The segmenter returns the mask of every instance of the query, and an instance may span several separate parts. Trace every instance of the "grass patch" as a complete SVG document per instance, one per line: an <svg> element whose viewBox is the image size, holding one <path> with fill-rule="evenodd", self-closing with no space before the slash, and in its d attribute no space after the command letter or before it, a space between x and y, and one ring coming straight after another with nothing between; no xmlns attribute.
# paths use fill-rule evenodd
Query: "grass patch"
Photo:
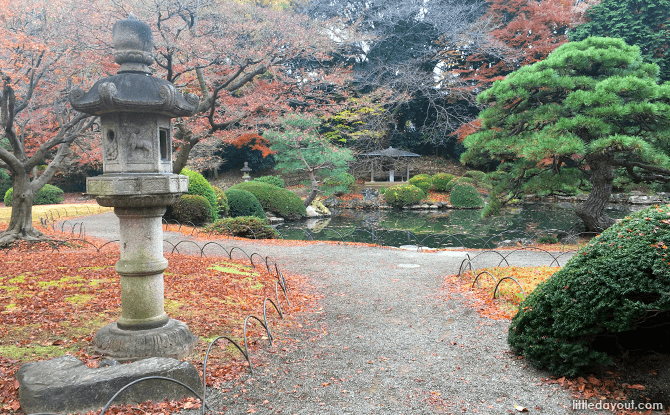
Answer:
<svg viewBox="0 0 670 415"><path fill-rule="evenodd" d="M39 223L41 217L46 217L55 220L62 220L102 213L113 211L113 208L103 207L98 205L93 201L85 203L67 204L34 205L32 209L32 218L34 223ZM11 216L11 207L0 207L0 222L9 223Z"/></svg>

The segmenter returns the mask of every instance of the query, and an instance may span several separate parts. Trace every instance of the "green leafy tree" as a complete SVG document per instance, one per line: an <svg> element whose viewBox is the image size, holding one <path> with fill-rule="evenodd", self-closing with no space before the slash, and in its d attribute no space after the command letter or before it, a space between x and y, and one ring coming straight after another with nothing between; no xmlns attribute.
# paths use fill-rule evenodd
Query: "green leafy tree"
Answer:
<svg viewBox="0 0 670 415"><path fill-rule="evenodd" d="M319 119L314 117L301 115L293 115L281 119L282 131L266 131L263 136L271 142L270 147L274 154L276 168L286 172L304 171L307 175L311 184L311 192L304 201L304 206L309 206L319 192L320 178L324 179L331 176L338 176L347 171L349 162L353 159L351 150L335 146L324 137L318 134L317 130L321 123Z"/></svg>
<svg viewBox="0 0 670 415"><path fill-rule="evenodd" d="M569 40L579 41L591 36L605 36L621 38L631 45L640 46L642 57L647 61L658 64L660 68L660 76L663 81L670 81L670 0L604 0L599 4L593 7L586 13L587 22L574 28L569 34Z"/></svg>
<svg viewBox="0 0 670 415"><path fill-rule="evenodd" d="M620 39L592 37L583 41L564 44L542 61L519 69L481 94L477 100L489 106L479 114L483 122L481 130L468 136L464 142L466 149L461 161L474 164L499 163L497 193L512 198L518 197L527 181L551 177L557 187L556 179L574 180L574 174L560 174L568 168L578 168L591 181L592 189L586 201L576 207L575 211L590 231L601 231L615 222L604 213L604 207L609 198L616 169L623 168L636 181L670 182L670 159L667 154L670 137L670 83L657 84L658 65L642 61L638 46L630 46Z"/></svg>

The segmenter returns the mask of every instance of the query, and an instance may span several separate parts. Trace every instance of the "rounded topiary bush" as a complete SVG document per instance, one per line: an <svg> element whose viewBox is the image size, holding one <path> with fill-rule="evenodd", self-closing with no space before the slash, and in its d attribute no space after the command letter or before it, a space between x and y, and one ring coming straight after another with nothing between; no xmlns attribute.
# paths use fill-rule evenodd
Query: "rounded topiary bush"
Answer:
<svg viewBox="0 0 670 415"><path fill-rule="evenodd" d="M276 176L260 176L262 177L255 178L251 181L256 181L270 184L281 188L285 188L285 182L282 177Z"/></svg>
<svg viewBox="0 0 670 415"><path fill-rule="evenodd" d="M484 200L473 185L466 183L457 183L452 189L450 195L450 204L455 208L480 208L484 206Z"/></svg>
<svg viewBox="0 0 670 415"><path fill-rule="evenodd" d="M306 216L306 211L303 201L294 193L288 190L266 183L254 181L235 184L231 189L245 190L253 194L264 209L282 217L289 219L298 219Z"/></svg>
<svg viewBox="0 0 670 415"><path fill-rule="evenodd" d="M512 320L507 339L514 352L525 356L535 367L547 369L557 376L582 374L593 364L609 364L613 358L640 349L667 351L670 337L670 258L666 243L670 243L670 206L649 208L631 215L608 229L583 248L560 270L540 285L520 304L519 311Z"/></svg>
<svg viewBox="0 0 670 415"><path fill-rule="evenodd" d="M262 219L266 219L266 216L262 206L254 195L246 190L234 189L229 189L224 192L227 198L229 207L229 215L232 217L254 216Z"/></svg>
<svg viewBox="0 0 670 415"><path fill-rule="evenodd" d="M218 218L218 207L216 195L210 183L200 173L184 168L180 174L185 175L189 177L188 194L193 195L199 195L205 197L211 205L211 215L214 219Z"/></svg>
<svg viewBox="0 0 670 415"><path fill-rule="evenodd" d="M468 177L462 177L456 176L446 184L445 189L446 192L451 192L453 188L456 184L473 184L474 186L474 181L472 178Z"/></svg>
<svg viewBox="0 0 670 415"><path fill-rule="evenodd" d="M212 186L215 193L216 197L218 212L218 218L228 216L229 211L229 207L227 198L224 191L220 187Z"/></svg>
<svg viewBox="0 0 670 415"><path fill-rule="evenodd" d="M447 191L447 186L452 179L454 178L454 174L444 173L436 173L432 178L432 184L434 188L438 191L445 192Z"/></svg>
<svg viewBox="0 0 670 415"><path fill-rule="evenodd" d="M427 195L432 186L432 177L427 174L419 174L414 176L409 179L409 183L419 188Z"/></svg>
<svg viewBox="0 0 670 415"><path fill-rule="evenodd" d="M214 224L209 227L208 230L218 234L222 234L255 239L273 239L278 236L278 232L269 225L266 220L253 216L242 217L226 218L217 220Z"/></svg>
<svg viewBox="0 0 670 415"><path fill-rule="evenodd" d="M426 197L425 193L419 188L415 186L406 184L404 185L397 185L386 188L383 194L383 198L388 205L398 208L418 203Z"/></svg>
<svg viewBox="0 0 670 415"><path fill-rule="evenodd" d="M190 222L195 225L201 225L205 223L210 222L212 218L211 214L212 210L209 201L202 196L198 195L187 195L180 196L179 200L172 205L172 216L178 221L183 224Z"/></svg>
<svg viewBox="0 0 670 415"><path fill-rule="evenodd" d="M61 189L56 186L48 184L45 184L35 195L33 202L33 205L37 205L58 204L62 203L64 199L64 193ZM9 188L6 192L4 198L4 202L5 206L12 206L13 198L13 188Z"/></svg>

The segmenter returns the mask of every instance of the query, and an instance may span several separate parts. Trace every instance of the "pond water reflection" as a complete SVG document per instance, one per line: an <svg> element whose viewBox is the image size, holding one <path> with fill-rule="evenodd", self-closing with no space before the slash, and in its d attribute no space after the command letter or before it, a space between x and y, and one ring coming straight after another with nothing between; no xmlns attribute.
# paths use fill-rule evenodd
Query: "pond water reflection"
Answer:
<svg viewBox="0 0 670 415"><path fill-rule="evenodd" d="M580 232L580 221L574 213L574 204L563 204L533 203L508 208L499 216L482 218L480 210L399 211L395 210L378 210L370 211L346 209L334 212L331 218L306 220L281 224L275 227L286 240L326 240L373 243L386 246L418 245L433 248L455 247L478 248L494 248L499 242L507 240L512 241L537 238L543 236L551 236L562 240ZM624 218L630 211L626 205L611 205L607 210L607 214L615 218Z"/></svg>

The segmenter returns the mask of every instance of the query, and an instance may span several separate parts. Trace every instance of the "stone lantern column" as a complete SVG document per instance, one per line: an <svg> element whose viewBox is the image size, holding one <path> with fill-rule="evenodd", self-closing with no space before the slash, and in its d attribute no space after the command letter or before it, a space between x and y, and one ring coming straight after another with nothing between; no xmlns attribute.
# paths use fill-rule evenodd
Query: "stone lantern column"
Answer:
<svg viewBox="0 0 670 415"><path fill-rule="evenodd" d="M180 359L189 354L197 339L184 323L170 318L164 311L164 289L163 274L169 263L163 256L162 216L167 207L188 190L188 177L172 174L172 135L171 118L189 116L196 111L198 98L192 94L184 98L169 81L151 76L153 40L149 26L131 16L127 19L119 21L113 26L114 59L121 65L116 75L100 80L87 92L76 90L69 96L73 109L101 117L103 157L103 175L87 179L87 192L95 197L99 205L112 207L120 222L120 259L115 266L120 278L122 312L118 321L102 328L96 334L93 341L96 351L120 361L131 361L149 357L171 357Z"/></svg>

